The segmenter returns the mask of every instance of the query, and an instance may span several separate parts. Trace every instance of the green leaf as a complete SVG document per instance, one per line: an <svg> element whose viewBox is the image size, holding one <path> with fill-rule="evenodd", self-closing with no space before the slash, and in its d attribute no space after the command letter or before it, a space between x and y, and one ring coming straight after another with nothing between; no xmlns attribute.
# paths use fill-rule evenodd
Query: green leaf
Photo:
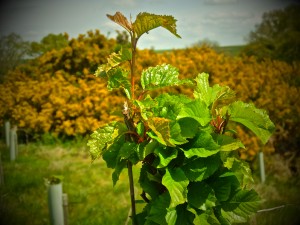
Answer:
<svg viewBox="0 0 300 225"><path fill-rule="evenodd" d="M163 15L157 15L144 12L138 14L135 21L132 25L133 29L137 36L138 39L142 34L147 33L151 30L161 26L162 27L168 30L177 37L181 38L180 37L177 33L176 28L176 20L173 16Z"/></svg>
<svg viewBox="0 0 300 225"><path fill-rule="evenodd" d="M123 47L118 53L112 52L114 53L111 53L107 60L108 62L99 66L95 73L95 76L106 77L108 76L108 72L115 68L121 64L127 61L131 60L132 56L131 50L128 48Z"/></svg>
<svg viewBox="0 0 300 225"><path fill-rule="evenodd" d="M192 225L194 224L193 221L195 217L194 213L191 212L187 210L186 205L187 204L183 204L179 205L175 208L168 209L167 215L166 216L166 220L168 224L169 225Z"/></svg>
<svg viewBox="0 0 300 225"><path fill-rule="evenodd" d="M90 138L88 141L87 145L89 146L90 150L89 150L92 160L94 160L98 158L103 152L109 144L111 144L114 139L119 135L119 129L122 133L122 126L120 123L114 122L103 127L99 128L91 134Z"/></svg>
<svg viewBox="0 0 300 225"><path fill-rule="evenodd" d="M155 98L155 99L158 103L158 106L154 110L156 116L161 117L167 118L172 120L176 120L177 116L181 110L182 107L189 102L191 102L191 99L184 95L172 94L164 93Z"/></svg>
<svg viewBox="0 0 300 225"><path fill-rule="evenodd" d="M209 181L209 185L213 188L216 198L221 202L227 201L230 197L233 192L237 190L236 189L239 185L239 184L236 178L233 174L229 173L228 172L228 176L227 176L223 174L217 177L214 177L210 183Z"/></svg>
<svg viewBox="0 0 300 225"><path fill-rule="evenodd" d="M187 84L191 82L188 80L179 80L178 77L179 74L178 69L168 64L163 64L155 67L150 67L146 70L143 71L141 77L141 84L143 89L146 90L152 90L164 87L172 86L176 85Z"/></svg>
<svg viewBox="0 0 300 225"><path fill-rule="evenodd" d="M153 109L156 108L157 108L158 104L156 101L151 98L151 96L147 95L143 100L139 101L140 100L135 100L135 105L139 108L140 112L141 115L144 120L148 120L151 117L153 117Z"/></svg>
<svg viewBox="0 0 300 225"><path fill-rule="evenodd" d="M158 183L153 181L149 179L149 171L151 170L150 165L149 165L145 163L145 164L142 165L142 167L140 171L139 183L141 187L146 193L150 195L151 199L154 200L159 194ZM168 205L167 206L168 208Z"/></svg>
<svg viewBox="0 0 300 225"><path fill-rule="evenodd" d="M220 157L219 154L215 154L206 158L199 158L192 160L188 161L182 168L186 176L191 181L201 181L209 177L214 174L214 173L219 167L221 163Z"/></svg>
<svg viewBox="0 0 300 225"><path fill-rule="evenodd" d="M151 204L151 208L149 213L146 219L154 222L160 225L167 225L167 223L165 217L167 213L167 209L170 203L170 197L169 193L165 192L165 193L161 195L152 202L149 204Z"/></svg>
<svg viewBox="0 0 300 225"><path fill-rule="evenodd" d="M210 106L213 102L231 99L235 96L235 94L229 87L225 86L215 85L212 87L210 87L209 82L209 75L206 73L200 73L195 80L197 84L197 85L194 91L194 97L204 102L205 102L206 106Z"/></svg>
<svg viewBox="0 0 300 225"><path fill-rule="evenodd" d="M261 109L257 109L253 104L249 104L241 102L242 101L239 101L235 102L229 106L228 111L230 115L230 120L237 122L242 124L248 128L258 136L261 140L264 145L268 140L274 131L275 127L271 120L270 120L268 115L265 111Z"/></svg>
<svg viewBox="0 0 300 225"><path fill-rule="evenodd" d="M177 157L178 151L176 148L166 147L161 146L160 148L155 149L154 153L158 156L160 160L159 165L157 165L157 168L162 168L167 166L171 160Z"/></svg>
<svg viewBox="0 0 300 225"><path fill-rule="evenodd" d="M168 119L155 117L156 118L150 118L148 121L148 125L151 130L153 131L151 132L148 132L148 135L152 138L156 140L162 144L168 146L174 147L175 145L170 142L170 137L171 139L170 132L169 121ZM153 132L155 135L152 134L152 133Z"/></svg>
<svg viewBox="0 0 300 225"><path fill-rule="evenodd" d="M181 110L177 117L177 120L179 120L183 118L191 118L197 121L201 126L205 126L211 121L211 117L210 112L206 105L202 102L199 100L195 100L191 102L186 104Z"/></svg>
<svg viewBox="0 0 300 225"><path fill-rule="evenodd" d="M224 166L234 173L239 182L242 187L246 187L246 185L254 182L253 178L252 177L252 172L247 162L240 160L234 157L228 157L224 163Z"/></svg>
<svg viewBox="0 0 300 225"><path fill-rule="evenodd" d="M191 158L195 156L205 158L215 154L219 152L220 151L219 149L215 150L211 150L203 148L190 148L192 149L185 150L183 151L185 156L188 158Z"/></svg>
<svg viewBox="0 0 300 225"><path fill-rule="evenodd" d="M240 190L227 202L222 204L222 210L232 212L244 218L248 218L249 216L257 211L261 202L259 197L257 193L253 190Z"/></svg>
<svg viewBox="0 0 300 225"><path fill-rule="evenodd" d="M163 176L162 183L168 190L171 197L170 209L171 208L176 207L176 206L185 202L187 198L187 187L189 183L189 181L182 170L181 168L171 169L167 168L166 171L165 175Z"/></svg>
<svg viewBox="0 0 300 225"><path fill-rule="evenodd" d="M117 161L114 172L112 174L113 186L115 186L123 169L127 167L127 160L122 159L122 160Z"/></svg>
<svg viewBox="0 0 300 225"><path fill-rule="evenodd" d="M180 126L181 131L181 135L184 137L189 138L193 138L196 134L197 133L199 128L199 124L194 122L196 121L195 120L191 118L183 118L178 121L178 122Z"/></svg>
<svg viewBox="0 0 300 225"><path fill-rule="evenodd" d="M137 153L137 150L139 145L137 143L131 142L125 142L122 146L119 151L118 157L121 159L126 159L130 160L133 164L136 164L139 160Z"/></svg>
<svg viewBox="0 0 300 225"><path fill-rule="evenodd" d="M191 206L199 209L206 210L215 206L216 199L214 196L213 190L209 185L204 182L190 182L189 186L188 187L188 194L187 199L188 197L188 202Z"/></svg>
<svg viewBox="0 0 300 225"><path fill-rule="evenodd" d="M220 223L214 215L209 213L210 212L205 211L204 212L197 216L194 221L194 224L199 225L220 225Z"/></svg>
<svg viewBox="0 0 300 225"><path fill-rule="evenodd" d="M245 147L241 141L230 136L217 134L213 134L214 138L216 141L220 146L220 151L232 151L236 150L240 148L245 148Z"/></svg>
<svg viewBox="0 0 300 225"><path fill-rule="evenodd" d="M103 152L102 157L103 159L106 163L108 168L110 168L114 169L116 166L118 159L119 155L119 151L124 144L125 143L125 139L124 135L123 135L119 137L114 139L113 143Z"/></svg>
<svg viewBox="0 0 300 225"><path fill-rule="evenodd" d="M128 99L129 98L130 100L131 96L131 84L127 76L128 76L128 72L125 71L120 68L115 68L117 69L113 69L108 72L108 82L107 87L109 91L113 91L111 90L116 89L122 88L124 91Z"/></svg>

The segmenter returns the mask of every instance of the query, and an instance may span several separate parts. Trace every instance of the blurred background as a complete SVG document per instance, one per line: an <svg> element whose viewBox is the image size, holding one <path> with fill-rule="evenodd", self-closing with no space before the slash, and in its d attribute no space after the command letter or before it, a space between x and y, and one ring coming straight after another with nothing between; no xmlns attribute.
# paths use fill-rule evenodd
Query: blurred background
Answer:
<svg viewBox="0 0 300 225"><path fill-rule="evenodd" d="M137 73L150 66L165 63L178 67L181 78L193 78L200 72L210 73L210 84L227 85L236 91L237 97L246 102L252 102L259 108L265 109L276 126L276 131L264 147L255 136L241 127L236 128L237 135L247 147L239 155L248 162L253 170L255 181L253 186L260 194L263 200L261 210L248 224L297 224L300 198L299 190L300 158L300 7L299 1L269 0L260 1L230 0L175 1L167 0L84 1L70 0L53 1L33 0L1 1L0 17L0 125L4 128L0 129L0 224L50 224L47 200L47 188L43 180L52 175L63 176L63 188L69 197L69 224L125 224L130 206L127 173L122 174L116 187L112 188L111 172L101 159L91 163L86 144L89 134L112 119L122 120L121 108L125 99L120 91L107 92L105 81L93 75L99 65L106 62L107 56L129 43L129 35L105 16L120 11L133 21L139 12L173 15L177 21L177 32L183 38L177 39L161 28L151 32L141 38L138 48ZM5 132L8 122L11 129L17 134L16 157L12 161ZM259 162L259 152L264 152L265 180L261 176ZM191 90L184 88L168 89L169 92L192 95ZM139 173L137 168L134 172L136 181Z"/></svg>

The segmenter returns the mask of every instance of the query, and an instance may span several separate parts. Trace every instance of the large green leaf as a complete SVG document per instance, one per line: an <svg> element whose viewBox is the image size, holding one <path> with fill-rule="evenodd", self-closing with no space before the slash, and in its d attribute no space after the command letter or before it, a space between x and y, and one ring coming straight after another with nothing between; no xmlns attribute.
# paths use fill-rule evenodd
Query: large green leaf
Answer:
<svg viewBox="0 0 300 225"><path fill-rule="evenodd" d="M158 156L160 160L158 166L157 164L157 168L162 168L167 166L171 160L177 157L178 151L176 148L169 147L165 147L161 146L160 148L155 149L154 153Z"/></svg>
<svg viewBox="0 0 300 225"><path fill-rule="evenodd" d="M194 223L196 225L220 225L220 223L215 216L215 215L210 213L210 211L205 211L199 215L195 218Z"/></svg>
<svg viewBox="0 0 300 225"><path fill-rule="evenodd" d="M149 31L158 27L162 27L170 31L171 33L180 38L181 37L177 34L176 27L176 20L173 16L163 15L158 15L152 14L145 12L138 14L135 21L132 25L134 31L138 39L142 34L149 32Z"/></svg>
<svg viewBox="0 0 300 225"><path fill-rule="evenodd" d="M141 171L140 169L139 183L141 187L146 193L150 195L152 201L153 200L159 195L158 183L154 181L150 180L149 176L149 172L147 171L152 170L148 167L150 167L150 165L145 163L142 166ZM168 208L168 205L167 206Z"/></svg>
<svg viewBox="0 0 300 225"><path fill-rule="evenodd" d="M224 166L234 173L240 184L243 187L250 183L253 183L254 181L252 177L252 172L247 162L240 160L234 157L228 157L224 163Z"/></svg>
<svg viewBox="0 0 300 225"><path fill-rule="evenodd" d="M181 134L182 136L188 138L193 138L196 134L197 133L199 128L199 124L194 121L196 120L186 117L188 118L183 118L179 120L178 121L179 126L180 124Z"/></svg>
<svg viewBox="0 0 300 225"><path fill-rule="evenodd" d="M177 116L181 110L182 107L189 102L191 102L191 99L184 95L172 94L164 93L155 98L155 102L156 100L158 103L158 105L156 109L154 109L155 115L159 117L162 117L167 118L172 120L176 120Z"/></svg>
<svg viewBox="0 0 300 225"><path fill-rule="evenodd" d="M228 111L230 115L230 120L237 122L242 124L248 128L258 136L264 145L266 143L274 131L275 127L265 110L259 109L256 108L253 104L249 104L239 101L233 103L229 106Z"/></svg>
<svg viewBox="0 0 300 225"><path fill-rule="evenodd" d="M242 142L238 139L233 138L232 136L217 134L213 134L213 136L215 140L220 146L220 151L233 151L241 148L245 148L245 147Z"/></svg>
<svg viewBox="0 0 300 225"><path fill-rule="evenodd" d="M179 205L175 208L168 209L168 211L166 216L166 220L168 224L169 225L192 225L194 224L193 221L195 217L195 216L193 212L187 210L187 206L186 204L183 204Z"/></svg>
<svg viewBox="0 0 300 225"><path fill-rule="evenodd" d="M214 174L214 173L219 167L221 163L220 157L219 154L215 154L206 158L199 158L192 160L188 161L182 168L183 169L185 174L189 179L191 181L201 181L209 177Z"/></svg>
<svg viewBox="0 0 300 225"><path fill-rule="evenodd" d="M227 173L217 176L210 180L210 181L208 184L213 188L216 198L221 202L227 201L229 199L233 192L235 192L238 187L239 187L239 183L236 177L232 173L228 172Z"/></svg>
<svg viewBox="0 0 300 225"><path fill-rule="evenodd" d="M128 78L128 72L123 70L120 68L116 68L111 70L108 72L108 82L107 87L109 91L116 89L122 88L124 91L128 99L129 98L130 100L131 96L131 84Z"/></svg>
<svg viewBox="0 0 300 225"><path fill-rule="evenodd" d="M211 117L210 112L205 103L199 100L195 100L191 102L186 104L181 110L177 117L177 120L179 120L183 118L191 118L197 121L201 126L205 126L211 121Z"/></svg>
<svg viewBox="0 0 300 225"><path fill-rule="evenodd" d="M170 141L171 136L170 135L170 131L169 120L164 118L155 117L148 120L149 129L150 127L152 131L153 132L148 132L148 135L152 138L156 140L162 144L168 146L172 146L172 147L176 146L172 143Z"/></svg>
<svg viewBox="0 0 300 225"><path fill-rule="evenodd" d="M187 187L189 183L189 181L185 175L182 169L178 168L174 169L171 169L167 168L166 171L165 175L163 176L162 183L168 190L171 197L170 209L171 208L176 207L176 206L185 202L187 198Z"/></svg>
<svg viewBox="0 0 300 225"><path fill-rule="evenodd" d="M105 64L100 65L96 71L95 70L95 75L98 76L102 77L106 77L108 76L108 72L112 69L115 68L124 62L131 60L132 56L131 50L128 48L123 48L117 53L113 52L108 58L108 62Z"/></svg>
<svg viewBox="0 0 300 225"><path fill-rule="evenodd" d="M178 77L179 74L178 69L168 64L164 64L154 67L150 67L146 70L143 71L141 77L141 84L143 89L146 90L153 90L159 88L177 85L186 84L190 83L190 81L188 80L179 80Z"/></svg>
<svg viewBox="0 0 300 225"><path fill-rule="evenodd" d="M212 87L210 87L209 82L209 75L206 73L200 73L195 80L197 84L197 85L194 91L194 96L196 99L200 99L201 101L205 102L206 106L210 106L213 102L225 100L233 98L235 94L229 87L225 86L221 86L217 84Z"/></svg>
<svg viewBox="0 0 300 225"><path fill-rule="evenodd" d="M103 127L99 128L91 134L90 138L88 141L87 145L89 146L90 150L89 150L92 160L94 160L100 156L109 144L111 144L115 138L119 135L119 133L124 131L124 127L121 123L113 122Z"/></svg>
<svg viewBox="0 0 300 225"><path fill-rule="evenodd" d="M127 160L123 159L119 159L116 164L114 172L112 174L113 186L115 186L123 169L127 167Z"/></svg>
<svg viewBox="0 0 300 225"><path fill-rule="evenodd" d="M232 212L244 218L248 218L249 216L257 211L261 202L259 197L257 193L253 190L244 190L242 189L237 192L228 202L222 204L222 210Z"/></svg>
<svg viewBox="0 0 300 225"><path fill-rule="evenodd" d="M146 218L147 220L152 221L160 225L167 225L167 223L165 217L167 213L167 209L170 203L170 196L167 191L165 193L161 195L152 202L149 204L151 204L151 208L149 213L147 217Z"/></svg>
<svg viewBox="0 0 300 225"><path fill-rule="evenodd" d="M190 182L189 186L188 187L188 203L193 207L198 208L203 210L207 210L209 208L213 208L211 207L215 206L216 199L214 195L213 190L209 185L204 182Z"/></svg>

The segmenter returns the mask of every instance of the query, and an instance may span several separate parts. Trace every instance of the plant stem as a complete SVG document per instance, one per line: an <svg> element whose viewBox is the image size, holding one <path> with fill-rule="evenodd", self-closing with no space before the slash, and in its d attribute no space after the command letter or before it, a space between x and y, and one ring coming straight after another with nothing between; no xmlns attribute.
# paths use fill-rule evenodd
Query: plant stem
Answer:
<svg viewBox="0 0 300 225"><path fill-rule="evenodd" d="M130 187L131 206L132 212L131 216L132 218L132 223L133 225L137 225L136 220L136 211L135 202L134 185L132 169L132 163L128 160L127 164L128 170L129 181Z"/></svg>
<svg viewBox="0 0 300 225"><path fill-rule="evenodd" d="M134 36L134 34L132 34L131 39L132 58L131 61L130 65L131 75L131 88L132 100L136 99L135 98L134 88L135 84L134 75L135 77L135 65L136 49L137 40Z"/></svg>

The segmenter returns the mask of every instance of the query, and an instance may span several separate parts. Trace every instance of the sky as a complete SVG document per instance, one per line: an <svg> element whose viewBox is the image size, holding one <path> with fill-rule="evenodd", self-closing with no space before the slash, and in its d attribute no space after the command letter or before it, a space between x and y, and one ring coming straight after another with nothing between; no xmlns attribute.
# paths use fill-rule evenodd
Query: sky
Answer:
<svg viewBox="0 0 300 225"><path fill-rule="evenodd" d="M106 17L106 13L112 15L119 11L129 19L135 20L137 14L141 12L146 12L163 15L172 15L177 21L177 32L182 38L177 38L168 31L162 28L155 29L142 36L138 44L139 48L171 49L188 47L202 40L208 39L217 43L221 46L240 45L245 44L248 34L255 29L255 25L261 23L263 13L271 10L282 9L292 2L299 4L299 0L84 0L2 0L0 4L0 35L7 35L13 32L19 34L26 41L39 41L50 33L57 34L67 32L71 38L75 38L80 34L85 34L89 31L98 29L104 35L108 37L116 37L116 30L122 31L123 28L113 22Z"/></svg>

